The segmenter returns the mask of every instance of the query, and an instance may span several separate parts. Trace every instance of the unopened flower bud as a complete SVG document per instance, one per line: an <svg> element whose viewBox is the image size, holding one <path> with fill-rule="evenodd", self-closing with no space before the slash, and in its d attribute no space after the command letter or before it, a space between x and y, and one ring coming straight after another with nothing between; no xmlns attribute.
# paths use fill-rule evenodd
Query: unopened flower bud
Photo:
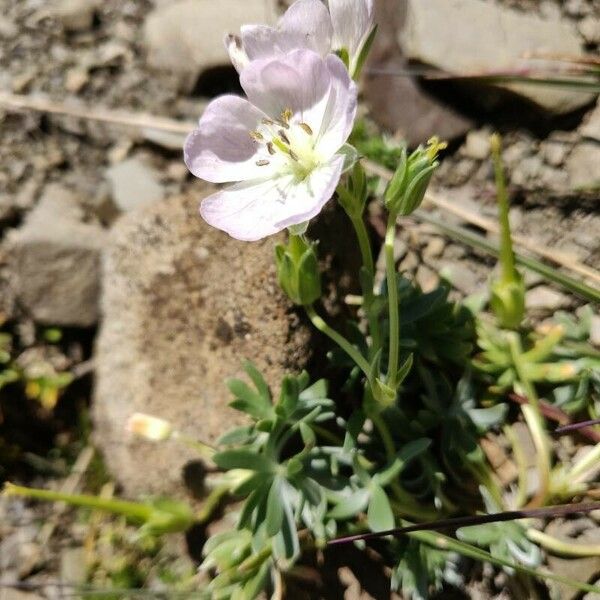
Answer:
<svg viewBox="0 0 600 600"><path fill-rule="evenodd" d="M126 430L130 433L144 438L148 440L157 442L169 439L173 433L173 427L168 421L149 415L141 413L134 413L129 419L126 426Z"/></svg>
<svg viewBox="0 0 600 600"><path fill-rule="evenodd" d="M301 236L291 235L287 246L281 245L276 246L276 259L278 278L281 287L291 300L296 304L305 306L312 304L321 297L321 280L315 248L316 244L307 241Z"/></svg>
<svg viewBox="0 0 600 600"><path fill-rule="evenodd" d="M510 329L515 329L519 327L525 315L525 301L526 291L524 281L520 274L516 270L512 280L501 279L493 283L491 287L491 292L490 305L501 326Z"/></svg>
<svg viewBox="0 0 600 600"><path fill-rule="evenodd" d="M437 138L432 138L426 148L420 147L409 156L404 150L400 163L385 192L384 203L391 213L400 216L409 215L419 207L423 200L432 176L439 163L437 159L439 151L443 150L448 145L444 142L440 142Z"/></svg>

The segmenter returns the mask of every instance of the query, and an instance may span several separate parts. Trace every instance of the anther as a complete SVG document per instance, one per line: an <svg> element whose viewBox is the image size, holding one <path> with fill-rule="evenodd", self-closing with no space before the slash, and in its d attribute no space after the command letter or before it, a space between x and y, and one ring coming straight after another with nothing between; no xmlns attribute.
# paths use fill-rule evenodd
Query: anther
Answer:
<svg viewBox="0 0 600 600"><path fill-rule="evenodd" d="M290 149L289 151L289 155L295 162L299 162L299 158L295 152Z"/></svg>
<svg viewBox="0 0 600 600"><path fill-rule="evenodd" d="M283 130L279 130L279 135L284 143L286 143L289 147L290 143L289 139L286 134Z"/></svg>
<svg viewBox="0 0 600 600"><path fill-rule="evenodd" d="M274 147L273 142L268 142L267 145L267 149L270 155L274 155L276 152Z"/></svg>
<svg viewBox="0 0 600 600"><path fill-rule="evenodd" d="M256 141L263 141L264 139L263 135L260 132L256 131L250 131L249 133L250 137Z"/></svg>
<svg viewBox="0 0 600 600"><path fill-rule="evenodd" d="M309 136L312 136L313 135L313 131L310 126L306 123L303 122L298 124Z"/></svg>
<svg viewBox="0 0 600 600"><path fill-rule="evenodd" d="M267 118L263 118L260 122L264 125L271 126L275 125L275 122Z"/></svg>
<svg viewBox="0 0 600 600"><path fill-rule="evenodd" d="M256 165L260 167L262 166L266 166L270 164L270 161L263 159L262 160L258 160L256 163Z"/></svg>

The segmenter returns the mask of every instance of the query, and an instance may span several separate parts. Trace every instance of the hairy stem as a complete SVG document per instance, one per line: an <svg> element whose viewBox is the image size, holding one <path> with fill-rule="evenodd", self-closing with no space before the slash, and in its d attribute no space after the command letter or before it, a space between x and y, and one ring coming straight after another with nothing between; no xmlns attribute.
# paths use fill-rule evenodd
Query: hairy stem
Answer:
<svg viewBox="0 0 600 600"><path fill-rule="evenodd" d="M368 362L358 349L351 344L347 339L332 328L317 314L313 305L304 306L307 314L313 325L320 331L326 335L348 354L348 355L363 372L369 380L370 378L370 366Z"/></svg>
<svg viewBox="0 0 600 600"><path fill-rule="evenodd" d="M389 352L387 376L387 384L391 389L396 389L396 376L398 368L399 354L400 331L398 295L396 276L396 269L394 257L394 243L396 231L396 215L390 214L388 220L384 249L385 255L388 298L389 322Z"/></svg>

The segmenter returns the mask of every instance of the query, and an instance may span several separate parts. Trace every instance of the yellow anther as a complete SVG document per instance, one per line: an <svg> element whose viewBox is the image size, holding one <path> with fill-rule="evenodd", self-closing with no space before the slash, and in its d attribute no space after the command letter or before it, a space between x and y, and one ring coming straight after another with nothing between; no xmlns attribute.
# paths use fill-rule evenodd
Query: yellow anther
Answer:
<svg viewBox="0 0 600 600"><path fill-rule="evenodd" d="M266 166L270 164L270 161L263 159L256 161L256 165L260 167L262 166Z"/></svg>
<svg viewBox="0 0 600 600"><path fill-rule="evenodd" d="M428 158L432 161L436 160L439 152L447 148L448 144L447 142L441 142L436 135L428 140L427 154Z"/></svg>
<svg viewBox="0 0 600 600"><path fill-rule="evenodd" d="M274 142L268 142L267 145L267 149L270 155L274 155L276 151L275 150L273 143Z"/></svg>
<svg viewBox="0 0 600 600"><path fill-rule="evenodd" d="M286 124L287 125L292 117L293 116L293 112L290 108L286 108L286 109L282 111L280 119L281 119L282 123Z"/></svg>
<svg viewBox="0 0 600 600"><path fill-rule="evenodd" d="M275 125L275 122L267 118L263 118L260 122L264 125L271 126Z"/></svg>
<svg viewBox="0 0 600 600"><path fill-rule="evenodd" d="M263 135L259 132L255 130L249 132L250 137L256 141L264 141L264 139Z"/></svg>
<svg viewBox="0 0 600 600"><path fill-rule="evenodd" d="M312 136L313 135L313 131L310 126L306 123L303 122L298 124L309 136Z"/></svg>

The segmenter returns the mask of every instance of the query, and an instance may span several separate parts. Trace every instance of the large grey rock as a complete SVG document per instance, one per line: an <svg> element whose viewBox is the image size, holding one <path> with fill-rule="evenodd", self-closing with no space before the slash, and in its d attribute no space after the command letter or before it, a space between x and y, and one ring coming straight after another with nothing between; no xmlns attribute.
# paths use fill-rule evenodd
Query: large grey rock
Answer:
<svg viewBox="0 0 600 600"><path fill-rule="evenodd" d="M273 257L275 238L251 244L236 241L205 224L197 214L198 196L174 198L127 214L114 226L104 260L102 312L103 320L96 348L97 375L94 406L95 440L104 453L108 466L128 495L183 493L182 468L196 454L175 442L158 445L129 438L124 431L126 420L134 411L150 413L170 421L188 436L211 443L240 420L240 414L227 407L231 397L224 383L225 378L243 375L241 364L246 359L252 360L276 388L284 371L300 369L307 359L307 330L299 328L276 284Z"/></svg>
<svg viewBox="0 0 600 600"><path fill-rule="evenodd" d="M408 65L397 40L397 31L401 29L405 16L406 0L381 0L375 3L375 17L378 27L378 31L365 74L364 96L372 117L379 125L395 133L395 137L403 139L412 147L425 142L435 135L445 140L452 140L465 134L473 125L469 120L426 92L412 79L401 75Z"/></svg>
<svg viewBox="0 0 600 600"><path fill-rule="evenodd" d="M405 53L410 58L454 74L475 74L481 72L512 70L521 66L524 56L534 53L549 53L568 56L578 56L582 54L581 39L572 26L559 18L542 18L536 15L530 15L481 0L409 0L408 18L401 39ZM556 88L518 84L502 85L546 109L558 113L568 112L588 104L593 96Z"/></svg>
<svg viewBox="0 0 600 600"><path fill-rule="evenodd" d="M165 70L179 75L183 87L189 89L195 82L200 73L208 69L230 64L223 40L226 33L230 32L237 33L242 24L253 23L273 23L275 16L275 0L177 0L158 7L150 13L145 24L144 33L149 65L154 68Z"/></svg>
<svg viewBox="0 0 600 600"><path fill-rule="evenodd" d="M13 274L15 290L19 302L38 322L63 326L90 326L97 322L100 275L100 255L106 239L106 232L98 225L82 222L83 216L75 196L68 190L58 185L49 185L36 207L28 216L22 227L12 233L8 239L10 267Z"/></svg>

